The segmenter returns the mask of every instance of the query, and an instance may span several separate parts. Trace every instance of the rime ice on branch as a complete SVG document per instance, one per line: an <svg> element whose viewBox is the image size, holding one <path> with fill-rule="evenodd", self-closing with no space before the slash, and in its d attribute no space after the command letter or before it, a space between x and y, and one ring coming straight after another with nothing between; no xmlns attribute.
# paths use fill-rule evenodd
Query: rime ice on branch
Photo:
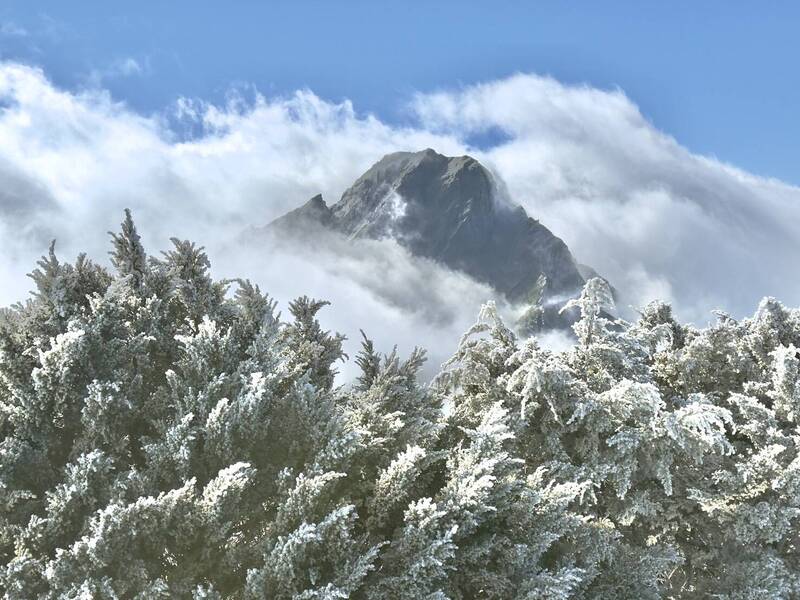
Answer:
<svg viewBox="0 0 800 600"><path fill-rule="evenodd" d="M327 303L303 297L290 304L290 321L279 320L274 302L248 281L214 282L204 250L180 239L160 258L146 257L129 212L120 233L112 234L114 274L80 256L74 265L57 260L53 246L32 275L37 289L27 302L0 312L0 584L4 597L339 598L783 598L800 596L799 516L800 312L766 298L753 317L739 322L723 315L717 324L701 330L675 322L668 304L652 303L632 325L609 317L610 292L602 280L590 280L578 301L577 346L559 354L543 349L534 339L520 340L488 304L431 386L417 381L425 353L381 355L365 334L357 382L336 386L336 362L344 359L341 336L322 330L316 314Z"/></svg>

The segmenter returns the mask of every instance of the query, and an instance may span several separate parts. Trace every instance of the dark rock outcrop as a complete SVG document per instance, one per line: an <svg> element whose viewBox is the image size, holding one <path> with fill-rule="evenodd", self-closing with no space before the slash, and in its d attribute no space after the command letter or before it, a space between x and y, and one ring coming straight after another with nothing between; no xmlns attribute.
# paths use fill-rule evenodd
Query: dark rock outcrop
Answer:
<svg viewBox="0 0 800 600"><path fill-rule="evenodd" d="M337 232L354 240L392 238L415 255L435 260L491 286L512 301L530 301L533 291L542 305L542 326L565 327L575 316L560 316L557 310L567 298L579 293L591 269L577 263L565 243L537 220L530 217L522 207L505 200L490 172L470 156L447 157L429 149L420 152L398 152L387 155L365 172L343 195L339 202L328 207L320 195L269 224L263 231L271 234L312 237L314 231ZM539 275L545 275L546 285L543 294L536 292Z"/></svg>
<svg viewBox="0 0 800 600"><path fill-rule="evenodd" d="M301 206L274 220L267 226L267 230L284 233L301 233L311 227L330 227L334 226L332 213L324 201L320 193Z"/></svg>

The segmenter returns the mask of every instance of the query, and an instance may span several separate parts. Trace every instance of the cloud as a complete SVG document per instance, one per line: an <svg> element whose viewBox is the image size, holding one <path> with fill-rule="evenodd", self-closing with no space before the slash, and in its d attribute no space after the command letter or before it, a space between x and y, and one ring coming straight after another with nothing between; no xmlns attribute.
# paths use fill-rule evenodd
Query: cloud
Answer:
<svg viewBox="0 0 800 600"><path fill-rule="evenodd" d="M481 156L505 181L512 197L566 241L580 261L588 263L613 281L627 300L640 305L656 296L675 302L678 314L699 322L707 319L709 308L723 307L740 316L749 313L762 295L774 295L791 304L800 304L800 281L792 275L799 248L797 233L800 222L800 189L776 180L757 177L711 158L695 155L652 126L621 90L605 91L582 86L566 86L548 78L521 75L456 91L417 95L412 105L426 129L462 138L493 128L503 131L507 140Z"/></svg>
<svg viewBox="0 0 800 600"><path fill-rule="evenodd" d="M0 262L0 305L19 300L30 286L25 276L52 235L62 256L71 257L83 250L103 262L109 246L103 232L117 228L124 207L131 207L145 242L152 252L166 248L170 236L193 239L208 247L217 274L250 276L285 304L293 295L308 293L335 300L326 322L355 338L360 326L387 346L394 339L405 349L420 342L442 357L457 343L457 333L472 321L486 288L435 265L414 260L397 247L384 243L320 253L275 251L235 255L229 244L245 227L262 225L320 192L334 202L355 178L386 152L433 147L445 154L473 153L503 180L510 196L568 243L578 258L611 279L626 303L640 305L656 296L674 302L679 316L702 323L717 306L739 316L751 313L760 297L770 293L793 305L800 305L800 280L795 276L800 226L800 189L778 181L760 178L710 158L695 155L650 124L622 91L565 85L548 78L525 75L456 90L416 95L411 102L412 123L401 127L358 112L350 102L329 103L307 90L269 99L252 90L231 94L223 106L185 98L156 116L137 115L101 88L72 92L55 87L39 69L0 62L0 235L4 249ZM488 137L496 141L489 149L471 149L467 141Z"/></svg>
<svg viewBox="0 0 800 600"><path fill-rule="evenodd" d="M29 220L57 240L57 250L62 257L72 257L82 250L104 262L109 245L105 231L117 229L124 207L131 207L147 248L154 254L168 246L170 236L193 239L207 246L217 276L248 276L277 298L284 309L291 298L304 293L336 301L336 308L323 314L325 325L350 335L349 352L357 350L360 327L389 349L396 341L404 351L424 342L440 363L453 348L461 331L472 322L487 288L430 263L416 265L399 247L380 243L366 246L361 256L340 246L337 256L258 250L243 254L233 251L230 243L248 227L263 225L321 191L330 199L337 197L381 155L396 149L435 146L454 153L462 148L453 140L413 129L397 130L371 117L358 117L350 103L328 104L306 90L271 102L260 96L246 106L234 93L226 106L212 106L199 101L181 101L172 113L153 118L136 115L101 89L71 93L54 87L39 70L8 63L0 68L0 138L0 157L17 178L29 186ZM0 233L15 249L0 259L0 305L19 300L30 286L24 276L47 246L41 236L20 236L7 218ZM197 132L197 136L185 141L178 131L182 124ZM425 286L425 278L440 283ZM20 210L17 195L12 204Z"/></svg>
<svg viewBox="0 0 800 600"><path fill-rule="evenodd" d="M0 22L0 36L15 37L27 37L29 34L28 30L21 26L13 22L9 21Z"/></svg>
<svg viewBox="0 0 800 600"><path fill-rule="evenodd" d="M131 57L127 57L114 60L103 68L90 70L87 76L87 84L91 87L96 88L100 88L104 81L114 79L141 76L146 74L150 71L149 60L143 64Z"/></svg>
<svg viewBox="0 0 800 600"><path fill-rule="evenodd" d="M496 299L502 314L513 322L518 315L488 287L430 260L413 256L393 240L359 240L351 242L341 235L316 229L305 237L276 239L262 234L225 247L216 253L216 269L221 275L233 277L243 273L255 274L261 286L277 298L289 299L304 295L331 300L333 307L319 314L323 325L348 334L347 352L352 355L359 349L361 328L384 352L396 345L401 352L408 353L416 346L427 348L429 356L427 375L434 375L442 363L452 354L460 337L473 322L481 305L489 299ZM355 375L352 363L344 375Z"/></svg>
<svg viewBox="0 0 800 600"><path fill-rule="evenodd" d="M128 58L121 59L112 64L112 69L121 76L129 76L142 74L145 70L140 63L131 57L126 57Z"/></svg>

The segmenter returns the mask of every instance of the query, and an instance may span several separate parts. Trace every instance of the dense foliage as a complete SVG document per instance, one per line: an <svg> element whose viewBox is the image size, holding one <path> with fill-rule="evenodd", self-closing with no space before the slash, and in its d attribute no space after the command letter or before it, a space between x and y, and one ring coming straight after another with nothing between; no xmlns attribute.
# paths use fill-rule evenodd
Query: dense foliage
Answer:
<svg viewBox="0 0 800 600"><path fill-rule="evenodd" d="M179 240L161 258L147 257L128 214L120 233L112 235L114 275L81 256L74 264L62 264L51 249L32 276L37 288L30 300L0 313L0 589L7 598L704 598L788 598L800 596L800 430L800 312L766 298L752 318L738 322L723 314L707 330L680 325L664 303L647 306L635 324L608 320L610 293L604 281L592 279L572 307L580 312L576 347L558 354L541 348L535 339L518 340L489 303L431 386L417 382L424 354L380 356L366 337L356 361L363 374L354 383L339 387L335 376L343 339L323 330L315 317L325 303L302 297L290 305L290 319L280 320L274 303L247 281L213 282L203 249Z"/></svg>

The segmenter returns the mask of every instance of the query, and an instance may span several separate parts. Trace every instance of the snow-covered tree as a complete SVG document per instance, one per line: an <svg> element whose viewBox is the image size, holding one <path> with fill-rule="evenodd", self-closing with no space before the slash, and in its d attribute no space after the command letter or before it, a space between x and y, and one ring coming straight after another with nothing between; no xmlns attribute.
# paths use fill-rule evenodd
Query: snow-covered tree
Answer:
<svg viewBox="0 0 800 600"><path fill-rule="evenodd" d="M37 288L28 301L0 311L0 590L6 598L271 598L792 598L800 596L800 312L766 298L753 317L738 322L726 315L706 330L679 324L663 302L645 306L634 324L615 319L608 284L595 278L569 306L578 313L575 347L557 353L544 349L535 338L519 339L488 303L430 386L419 379L425 352L380 354L366 335L356 361L362 373L353 383L337 379L343 337L322 329L316 315L327 303L302 296L289 305L290 320L280 320L275 302L249 281L213 281L204 249L179 239L159 258L147 255L128 211L120 233L112 235L114 274L81 256L71 265L58 259L53 246L31 276Z"/></svg>

